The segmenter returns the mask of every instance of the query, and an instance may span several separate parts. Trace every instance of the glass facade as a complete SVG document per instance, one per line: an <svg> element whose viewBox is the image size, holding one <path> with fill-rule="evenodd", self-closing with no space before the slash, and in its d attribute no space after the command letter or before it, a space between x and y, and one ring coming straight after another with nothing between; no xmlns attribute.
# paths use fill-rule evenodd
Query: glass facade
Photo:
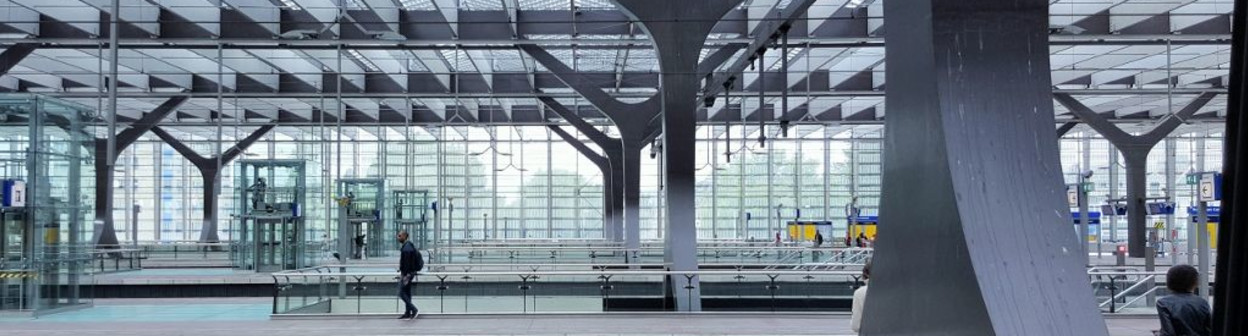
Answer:
<svg viewBox="0 0 1248 336"><path fill-rule="evenodd" d="M435 127L279 127L246 151L245 159L300 159L309 161L307 223L310 237L323 237L336 215L330 202L334 179L384 177L388 190L426 190L439 210L429 215L437 239L473 240L535 238L568 239L602 237L602 174L599 169L543 126L447 126ZM783 134L775 125L766 128L767 143L760 146L758 125L704 125L698 128L697 189L697 224L700 239L770 239L790 220L832 221L835 233L844 235L846 208L855 194L863 215L877 215L881 187L882 125L796 125ZM120 154L130 169L120 173L129 183L117 185L118 204L138 204L142 210L137 215L140 240L195 240L202 218L198 200L202 184L195 168L153 137L143 139ZM1183 183L1187 171L1220 170L1221 134L1187 125L1153 150L1149 165L1149 196L1163 197L1169 189L1180 210L1173 223L1184 223L1186 206L1192 205L1192 188ZM1074 183L1085 165L1094 172L1090 203L1095 211L1108 199L1122 198L1126 189L1121 157L1106 140L1086 132L1073 132L1061 140L1061 163L1068 183ZM660 149L643 148L641 229L643 239L662 239ZM1101 228L1107 242L1125 238L1125 220L1110 216ZM187 133L188 142L197 149L212 150L212 138ZM231 195L237 186L232 182L235 169L224 169L222 195ZM227 218L233 202L226 196L221 202L222 218ZM224 147L246 134L226 134ZM1186 237L1186 225L1173 225L1180 237ZM227 225L222 225L222 239L230 239ZM127 214L116 212L119 221Z"/></svg>

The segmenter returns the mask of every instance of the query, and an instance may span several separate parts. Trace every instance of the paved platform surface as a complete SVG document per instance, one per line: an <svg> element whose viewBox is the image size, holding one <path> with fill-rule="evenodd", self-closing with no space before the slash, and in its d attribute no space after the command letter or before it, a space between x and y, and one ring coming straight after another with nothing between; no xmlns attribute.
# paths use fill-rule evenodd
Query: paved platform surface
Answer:
<svg viewBox="0 0 1248 336"><path fill-rule="evenodd" d="M276 336L409 335L829 335L833 336L852 335L847 315L724 314L685 315L680 314L564 315L423 316L415 321L404 321L391 318L362 318L270 320L267 313L271 307L268 299L155 299L97 300L95 307L37 318L0 318L0 328L7 335L76 336L110 335L159 336L179 335L232 336L253 335ZM1147 336L1158 326L1155 318L1112 318L1107 321L1112 336Z"/></svg>

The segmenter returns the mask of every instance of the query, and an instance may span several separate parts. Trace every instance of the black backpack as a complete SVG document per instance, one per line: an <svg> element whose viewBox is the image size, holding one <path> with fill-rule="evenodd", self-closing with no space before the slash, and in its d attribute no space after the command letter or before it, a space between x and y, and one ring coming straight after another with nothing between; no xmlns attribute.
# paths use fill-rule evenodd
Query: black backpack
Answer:
<svg viewBox="0 0 1248 336"><path fill-rule="evenodd" d="M416 255L416 272L423 271L424 267L424 265L423 254L418 249L415 251Z"/></svg>

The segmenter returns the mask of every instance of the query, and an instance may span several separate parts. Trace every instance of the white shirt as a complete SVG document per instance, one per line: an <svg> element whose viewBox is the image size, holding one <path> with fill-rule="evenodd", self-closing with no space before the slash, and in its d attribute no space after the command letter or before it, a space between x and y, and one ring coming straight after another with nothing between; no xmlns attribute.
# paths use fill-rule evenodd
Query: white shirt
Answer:
<svg viewBox="0 0 1248 336"><path fill-rule="evenodd" d="M851 313L851 328L853 332L858 333L860 330L862 315L865 303L865 300L867 292L867 286L864 285L856 290L853 294Z"/></svg>

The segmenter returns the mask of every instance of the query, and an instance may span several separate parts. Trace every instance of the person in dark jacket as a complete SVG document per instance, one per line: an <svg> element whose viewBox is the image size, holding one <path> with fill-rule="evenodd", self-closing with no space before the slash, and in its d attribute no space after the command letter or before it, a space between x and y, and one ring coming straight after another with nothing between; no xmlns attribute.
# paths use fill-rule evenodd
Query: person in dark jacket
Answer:
<svg viewBox="0 0 1248 336"><path fill-rule="evenodd" d="M397 238L401 245L400 252L400 273L398 286L399 288L398 293L399 299L405 304L405 312L399 319L411 319L416 317L419 313L417 308L412 304L411 297L411 287L416 281L417 272L423 268L423 258L413 243L409 241L409 233L406 231L401 231L397 234Z"/></svg>
<svg viewBox="0 0 1248 336"><path fill-rule="evenodd" d="M1199 270L1189 265L1176 265L1167 272L1166 279L1166 286L1173 294L1160 299L1156 302L1161 328L1156 335L1164 336L1212 336L1212 317L1210 305L1204 298L1194 294L1199 282Z"/></svg>

